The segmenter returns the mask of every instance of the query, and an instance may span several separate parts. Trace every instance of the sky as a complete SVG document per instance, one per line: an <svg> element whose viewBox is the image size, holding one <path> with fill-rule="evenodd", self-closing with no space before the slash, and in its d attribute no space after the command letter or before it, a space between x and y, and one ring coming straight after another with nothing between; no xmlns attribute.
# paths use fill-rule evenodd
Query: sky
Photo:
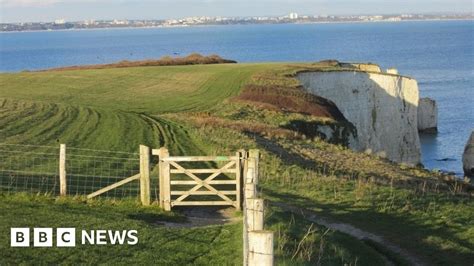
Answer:
<svg viewBox="0 0 474 266"><path fill-rule="evenodd" d="M279 16L294 12L304 15L340 15L418 13L464 13L473 11L473 0L0 0L0 22L48 22L57 19L64 19L68 21L77 21L89 19L161 19L178 18L192 16Z"/></svg>

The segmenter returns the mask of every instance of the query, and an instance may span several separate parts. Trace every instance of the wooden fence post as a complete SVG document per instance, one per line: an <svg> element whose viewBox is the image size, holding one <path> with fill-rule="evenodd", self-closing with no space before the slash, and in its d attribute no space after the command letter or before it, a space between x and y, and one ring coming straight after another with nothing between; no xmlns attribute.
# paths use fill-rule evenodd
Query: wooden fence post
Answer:
<svg viewBox="0 0 474 266"><path fill-rule="evenodd" d="M249 154L247 158L247 164L246 171L244 188L245 192L244 195L244 199L252 198L256 198L257 196L258 173L259 154L259 150L253 149L249 151Z"/></svg>
<svg viewBox="0 0 474 266"><path fill-rule="evenodd" d="M163 156L163 152L164 148L162 147L156 151L159 151L156 153L154 153L154 155L158 155L158 177L159 185L158 183L159 193L159 204L160 208L164 208L163 199L164 201L163 190L163 183L162 185L163 180L163 176L162 172L163 168L161 159Z"/></svg>
<svg viewBox="0 0 474 266"><path fill-rule="evenodd" d="M255 173L255 161L253 157L248 156L247 161L246 173L245 180L245 184L254 183Z"/></svg>
<svg viewBox="0 0 474 266"><path fill-rule="evenodd" d="M248 234L246 216L246 211L247 205L246 207L247 184L248 162L247 157L248 159L248 154L244 149L242 152L243 157L242 174L242 185L243 189L242 194L243 222L243 265L246 266L248 265Z"/></svg>
<svg viewBox="0 0 474 266"><path fill-rule="evenodd" d="M67 192L66 165L66 145L64 144L60 144L59 164L59 171L60 191L60 196L66 196Z"/></svg>
<svg viewBox="0 0 474 266"><path fill-rule="evenodd" d="M244 266L272 266L274 262L273 239L273 232L263 230L264 224L264 200L257 198L257 185L259 181L259 150L254 149L249 151L244 169L245 176L244 191L244 228L243 233L244 243Z"/></svg>
<svg viewBox="0 0 474 266"><path fill-rule="evenodd" d="M142 205L146 206L150 205L150 148L146 146L142 145L140 145L140 197Z"/></svg>
<svg viewBox="0 0 474 266"><path fill-rule="evenodd" d="M263 199L253 198L247 198L246 201L246 215L245 215L247 226L247 230L250 231L263 230L264 224L264 201Z"/></svg>
<svg viewBox="0 0 474 266"><path fill-rule="evenodd" d="M256 198L257 196L257 191L256 187L257 183L257 177L256 177L258 173L256 155L257 157L258 150L250 150L246 162L247 160L245 172L244 195L244 200L248 199L249 198Z"/></svg>
<svg viewBox="0 0 474 266"><path fill-rule="evenodd" d="M239 193L240 203L241 208L244 209L245 189L245 181L247 162L247 153L244 149L240 149L242 150L239 150L240 156L239 164L240 168L237 170L240 171L239 178L240 176L240 184L239 182L240 189Z"/></svg>
<svg viewBox="0 0 474 266"><path fill-rule="evenodd" d="M236 208L237 210L241 210L242 203L241 200L242 187L241 178L241 172L242 174L241 167L241 158L243 155L241 151L237 151L236 154L237 159L236 160L236 200L237 204Z"/></svg>
<svg viewBox="0 0 474 266"><path fill-rule="evenodd" d="M245 186L245 200L250 199L248 198L253 198L257 197L257 192L255 183L246 183Z"/></svg>
<svg viewBox="0 0 474 266"><path fill-rule="evenodd" d="M274 261L273 246L273 232L269 231L258 230L256 231L249 231L249 243L248 266L272 266Z"/></svg>
<svg viewBox="0 0 474 266"><path fill-rule="evenodd" d="M252 230L263 230L263 201L254 200L257 196L258 172L259 150L255 149L251 149L246 157L246 161L244 169L245 176L244 189L244 230L243 234L244 242L244 265L250 265L249 255L250 245L249 232ZM261 208L261 212L257 211Z"/></svg>
<svg viewBox="0 0 474 266"><path fill-rule="evenodd" d="M253 149L249 150L249 164L250 162L249 168L252 168L254 172L252 183L255 183L257 186L259 179L259 160L260 154L258 149Z"/></svg>
<svg viewBox="0 0 474 266"><path fill-rule="evenodd" d="M170 163L162 160L169 157L169 150L163 147L159 149L159 181L160 189L159 187L160 193L160 207L167 211L171 211L170 178Z"/></svg>

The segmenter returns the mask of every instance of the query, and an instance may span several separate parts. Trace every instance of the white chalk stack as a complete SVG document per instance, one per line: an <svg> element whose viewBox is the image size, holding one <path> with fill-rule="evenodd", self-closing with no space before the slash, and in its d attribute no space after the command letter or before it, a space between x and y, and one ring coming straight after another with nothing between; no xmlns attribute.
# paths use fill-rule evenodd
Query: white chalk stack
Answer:
<svg viewBox="0 0 474 266"><path fill-rule="evenodd" d="M438 110L436 102L432 99L428 98L420 98L418 105L418 131L425 133L436 133L437 131Z"/></svg>

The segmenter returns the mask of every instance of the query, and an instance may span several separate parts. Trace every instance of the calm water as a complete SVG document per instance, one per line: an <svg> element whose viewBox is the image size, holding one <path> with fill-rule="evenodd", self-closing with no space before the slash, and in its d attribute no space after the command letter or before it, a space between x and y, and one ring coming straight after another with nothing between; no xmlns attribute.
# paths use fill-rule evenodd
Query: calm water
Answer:
<svg viewBox="0 0 474 266"><path fill-rule="evenodd" d="M40 69L70 65L105 63L127 59L134 60L160 57L164 55L185 54L196 52L207 54L215 53L227 58L245 62L270 61L313 61L325 59L337 59L343 61L370 61L380 64L384 69L393 66L399 69L400 73L414 77L418 80L422 97L431 97L438 101L439 109L439 134L432 136L422 136L423 163L426 167L447 170L462 173L461 157L465 143L474 127L474 112L472 102L474 98L474 42L474 21L445 21L443 22L414 22L392 23L285 25L214 26L208 27L148 29L130 29L15 33L0 33L0 72Z"/></svg>

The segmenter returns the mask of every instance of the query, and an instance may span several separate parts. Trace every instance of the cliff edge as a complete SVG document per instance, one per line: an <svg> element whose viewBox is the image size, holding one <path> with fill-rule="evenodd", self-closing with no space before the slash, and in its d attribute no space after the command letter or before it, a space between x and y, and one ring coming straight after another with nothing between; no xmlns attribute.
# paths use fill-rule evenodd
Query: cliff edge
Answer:
<svg viewBox="0 0 474 266"><path fill-rule="evenodd" d="M349 140L349 147L355 150L373 153L393 161L415 165L420 163L421 153L418 133L417 110L419 98L418 86L416 80L396 74L377 71L362 71L358 69L346 69L348 70L302 72L297 74L297 78L308 92L325 98L334 102L346 119L356 127L356 138Z"/></svg>

